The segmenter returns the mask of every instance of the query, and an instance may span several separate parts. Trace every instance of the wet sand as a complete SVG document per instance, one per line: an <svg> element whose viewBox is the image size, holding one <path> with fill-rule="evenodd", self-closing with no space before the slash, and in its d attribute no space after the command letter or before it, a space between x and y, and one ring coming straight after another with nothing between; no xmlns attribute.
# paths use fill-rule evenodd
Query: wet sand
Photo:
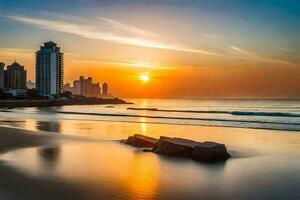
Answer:
<svg viewBox="0 0 300 200"><path fill-rule="evenodd" d="M2 157L0 161L0 199L8 200L61 199L95 200L100 199L222 199L297 199L299 193L297 188L300 184L297 173L299 164L296 158L299 154L298 135L271 131L267 133L260 130L213 128L201 127L201 130L208 133L201 136L191 129L191 133L195 133L195 140L211 139L221 141L227 144L236 145L242 141L255 137L256 139L240 149L233 146L228 146L229 151L234 157L221 165L208 165L182 159L176 159L143 152L131 147L112 140L106 143L104 139L89 137L63 135L52 132L36 131L4 127L0 127L0 152ZM261 139L266 146L276 146L273 153L269 152L270 148L268 147L263 151L256 151L250 148L251 144L257 144ZM214 131L223 133L230 132L224 136L230 140L238 139L231 132L235 130L243 135L243 139L233 142L222 140ZM289 145L279 148L276 138L280 135L294 141ZM49 150L58 151L58 155L47 158L40 154L46 149L46 155ZM174 125L165 127L174 130ZM186 129L187 127L177 126Z"/></svg>
<svg viewBox="0 0 300 200"><path fill-rule="evenodd" d="M0 199L6 200L15 199L53 199L55 194L57 198L63 198L68 196L65 196L74 193L65 192L67 188L63 187L66 185L59 182L52 182L48 180L44 180L37 178L28 177L23 174L18 172L5 164L4 162L0 162ZM15 149L43 145L50 145L58 141L58 137L53 135L45 134L41 134L37 132L19 129L10 128L6 127L0 127L0 153Z"/></svg>
<svg viewBox="0 0 300 200"><path fill-rule="evenodd" d="M41 177L35 177L22 173L18 170L9 166L4 162L0 160L0 200L16 200L49 199L86 199L87 194L93 194L88 189L70 182L67 182L61 179L57 179ZM40 132L7 127L0 127L0 154L22 148L27 148L37 146L50 146L60 144L64 142L85 141L89 141L89 139L84 137L64 136L54 133L39 131Z"/></svg>
<svg viewBox="0 0 300 200"><path fill-rule="evenodd" d="M27 147L53 143L53 142L57 141L58 137L52 134L44 132L42 134L38 132L26 130L18 128L14 128L6 127L2 126L1 128L0 126L0 153L17 148Z"/></svg>

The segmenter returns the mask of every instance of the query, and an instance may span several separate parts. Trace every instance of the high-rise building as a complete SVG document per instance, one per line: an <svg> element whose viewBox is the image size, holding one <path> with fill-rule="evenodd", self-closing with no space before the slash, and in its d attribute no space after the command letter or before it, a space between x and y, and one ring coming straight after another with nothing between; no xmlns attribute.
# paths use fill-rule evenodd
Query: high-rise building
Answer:
<svg viewBox="0 0 300 200"><path fill-rule="evenodd" d="M16 62L15 62L12 64L7 66L7 70L4 71L4 86L5 88L20 89L26 89L26 71L24 68L24 66L22 66Z"/></svg>
<svg viewBox="0 0 300 200"><path fill-rule="evenodd" d="M63 54L60 49L55 42L49 41L51 42L46 42L40 48L36 53L36 88L38 93L42 96L49 96L58 94L62 93L63 89Z"/></svg>
<svg viewBox="0 0 300 200"><path fill-rule="evenodd" d="M108 96L108 85L105 81L105 83L103 83L102 88L102 96Z"/></svg>
<svg viewBox="0 0 300 200"><path fill-rule="evenodd" d="M86 79L82 76L80 76L79 80L74 80L73 83L73 87L71 87L69 91L71 91L73 94L78 95L89 97L99 97L101 94L101 88L99 83L94 83L93 84L91 76ZM65 87L67 88L66 84Z"/></svg>
<svg viewBox="0 0 300 200"><path fill-rule="evenodd" d="M4 88L4 68L5 64L1 62L0 63L0 88Z"/></svg>

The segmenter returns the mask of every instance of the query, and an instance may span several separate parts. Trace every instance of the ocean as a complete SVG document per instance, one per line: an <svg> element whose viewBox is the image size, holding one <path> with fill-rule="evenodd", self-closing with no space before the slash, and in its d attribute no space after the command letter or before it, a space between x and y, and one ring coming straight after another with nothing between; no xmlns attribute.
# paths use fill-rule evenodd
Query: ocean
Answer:
<svg viewBox="0 0 300 200"><path fill-rule="evenodd" d="M14 188L9 188L13 195L18 195L23 199L53 199L56 184L75 199L93 200L98 199L116 199L127 200L131 199L160 200L171 199L188 200L206 199L210 200L221 199L250 200L283 199L295 200L300 198L300 101L280 100L213 100L191 99L126 99L135 104L121 105L91 105L36 108L16 108L0 112L0 121L2 125L37 131L46 131L55 134L75 135L84 136L82 141L63 141L57 144L35 147L16 149L0 155L0 162L31 179L35 180L36 185L44 185L50 189L38 190L33 189L16 176L11 181ZM134 133L138 133L158 138L162 136L179 137L202 141L214 141L226 144L228 150L232 157L224 163L208 164L185 159L174 158L148 153L121 143L117 140L126 138ZM20 192L19 184L23 187L25 192Z"/></svg>
<svg viewBox="0 0 300 200"><path fill-rule="evenodd" d="M62 107L40 108L17 108L5 113L4 121L7 121L7 117L25 120L29 119L33 120L37 120L37 123L43 123L43 121L51 121L53 122L63 120L79 120L87 122L99 122L103 121L118 122L140 123L147 124L166 124L183 125L202 126L227 127L265 129L293 131L300 131L300 100L214 100L192 99L128 99L126 100L135 104L128 105L115 105L111 106L105 105L64 106Z"/></svg>

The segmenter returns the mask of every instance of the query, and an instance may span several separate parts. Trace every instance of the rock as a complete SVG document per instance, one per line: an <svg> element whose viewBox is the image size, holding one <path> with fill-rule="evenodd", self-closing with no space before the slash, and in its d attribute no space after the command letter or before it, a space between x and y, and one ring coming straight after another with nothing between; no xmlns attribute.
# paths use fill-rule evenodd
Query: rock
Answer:
<svg viewBox="0 0 300 200"><path fill-rule="evenodd" d="M195 160L206 162L223 161L228 159L230 156L224 144L221 144L213 142L203 142L203 143L185 139L179 138L160 137L159 141L157 143L153 149L153 152L160 154L179 157L187 157L191 158Z"/></svg>
<svg viewBox="0 0 300 200"><path fill-rule="evenodd" d="M144 152L153 152L151 148L147 148L145 149L141 150Z"/></svg>
<svg viewBox="0 0 300 200"><path fill-rule="evenodd" d="M205 142L201 143L198 143L193 150L191 154L191 158L195 160L197 160L207 162L224 161L231 157L229 153L228 153L225 145L213 142Z"/></svg>
<svg viewBox="0 0 300 200"><path fill-rule="evenodd" d="M136 147L143 148L153 148L156 144L158 140L155 138L150 137L139 134L134 134L136 135L131 136L130 135L125 143Z"/></svg>
<svg viewBox="0 0 300 200"><path fill-rule="evenodd" d="M212 142L198 142L191 140L179 138L173 138L161 136L158 140L154 138L138 134L132 135L134 136L129 136L125 143L136 147L143 148L149 148L142 151L147 152L153 152L155 153L169 156L190 158L198 161L207 162L224 161L231 157L227 150L225 145L223 144Z"/></svg>
<svg viewBox="0 0 300 200"><path fill-rule="evenodd" d="M196 144L194 141L185 139L177 138L163 137L162 135L158 141L154 148L153 147L153 152L160 154L172 156L185 157L189 157L193 149Z"/></svg>

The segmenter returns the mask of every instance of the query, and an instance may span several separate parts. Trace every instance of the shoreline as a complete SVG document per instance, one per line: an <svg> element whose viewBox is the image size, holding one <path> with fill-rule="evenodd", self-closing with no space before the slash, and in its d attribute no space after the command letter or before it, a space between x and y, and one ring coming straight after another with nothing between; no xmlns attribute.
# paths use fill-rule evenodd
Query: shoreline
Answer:
<svg viewBox="0 0 300 200"><path fill-rule="evenodd" d="M208 173L218 179L225 172L235 176L232 183L245 184L246 189L242 191L233 191L236 199L251 199L253 198L243 198L245 194L253 189L252 184L239 181L239 176L243 181L246 176L254 176L251 173L247 175L243 170L248 167L247 171L251 171L256 169L256 173L264 172L266 162L273 162L285 158L287 153L294 160L299 154L298 143L290 143L298 149L294 150L284 142L297 141L298 135L294 134L283 142L280 138L285 134L277 134L265 135L266 131L249 129L242 129L238 131L231 128L221 128L217 127L204 129L200 132L193 129L190 129L191 137L198 136L192 139L199 141L207 140L220 141L220 137L228 138L222 142L228 146L228 150L232 156L225 164L209 165L183 159L168 158L138 151L129 146L121 144L114 140L106 140L90 135L73 135L57 134L59 132L37 131L0 125L0 155L16 151L14 161L18 161L17 165L11 165L11 161L4 156L0 161L0 199L12 200L19 199L29 200L34 199L76 199L81 200L94 199L114 199L127 199L123 197L133 191L129 189L122 191L114 198L111 195L123 188L119 183L125 180L131 173L144 176L144 167L151 163L162 169L169 167L177 172L181 169L183 173L187 168L197 172L199 180L205 178L200 172ZM35 161L28 158L23 152L33 147L40 149L50 148L46 153L56 153L55 149L51 151L52 147L59 147L59 153L55 161L51 157L37 161L43 164L47 164L43 173L35 171L39 168L32 168L27 166L35 166ZM206 190L201 193L178 193L180 199L185 199L186 195L190 195L191 199L217 199L231 194L230 189L216 194L214 190ZM291 200L297 193L290 187L289 182L275 182L275 186L284 192L284 188L289 187ZM129 171L124 172L115 169L111 169L110 165L121 161ZM73 179L73 174L63 170L68 169L87 175L94 174L89 178L78 176ZM268 199L269 195L262 192L253 199ZM129 183L139 183L139 176L131 176ZM150 180L157 175L154 168L148 171ZM253 146L252 142L256 143L262 140L263 146ZM170 184L168 177L163 177L165 186ZM118 185L109 186L108 178ZM270 145L265 139L270 137L273 138ZM54 172L57 170L68 173L64 175ZM164 199L164 190L157 199ZM282 170L281 165L276 165L275 170ZM148 186L139 185L137 191L141 188L148 188ZM137 192L137 197L148 197ZM183 132L187 127L183 127L179 132ZM237 133L241 134L233 137L227 133L235 135ZM258 183L264 183L265 179L261 179ZM256 162L260 163L258 170L256 166ZM236 146L231 140L237 140ZM272 145L272 151L266 147ZM176 132L171 135L177 138ZM287 196L281 196L277 199L282 199ZM165 130L173 130L171 126ZM100 143L103 141L111 141L108 143ZM285 148L280 148L282 142ZM92 156L91 160L85 156ZM284 167L287 162L288 158L284 162ZM102 173L109 174L103 177ZM135 132L130 127L131 132ZM238 169L243 169L240 173ZM82 161L91 161L87 163ZM281 143L277 143L279 139Z"/></svg>
<svg viewBox="0 0 300 200"><path fill-rule="evenodd" d="M3 160L0 160L0 199L10 200L23 199L25 200L40 199L50 200L55 199L77 199L82 200L86 199L85 194L91 192L86 188L81 188L79 184L70 182L60 178L40 177L31 176L10 165ZM8 127L0 126L0 155L22 148L39 147L57 145L63 141L75 139L79 140L80 139L72 136L56 135L50 132L38 131L40 132Z"/></svg>
<svg viewBox="0 0 300 200"><path fill-rule="evenodd" d="M68 137L57 135L54 133L42 131L34 131L23 129L10 127L1 125L0 128L0 154L2 154L8 151L9 151L21 148L31 147L45 145L50 145L58 143L61 139L65 139Z"/></svg>
<svg viewBox="0 0 300 200"><path fill-rule="evenodd" d="M95 105L116 104L133 104L131 103L126 101L118 98L109 99L93 98L85 98L83 99L62 100L0 100L0 108L8 108L29 107L46 107L57 106L78 105Z"/></svg>
<svg viewBox="0 0 300 200"><path fill-rule="evenodd" d="M77 135L67 135L56 132L48 131L23 129L18 127L13 127L5 125L0 125L0 155L9 151L21 148L32 147L36 147L46 145L55 145L60 144L63 142L106 142L112 140L106 140L91 136Z"/></svg>

